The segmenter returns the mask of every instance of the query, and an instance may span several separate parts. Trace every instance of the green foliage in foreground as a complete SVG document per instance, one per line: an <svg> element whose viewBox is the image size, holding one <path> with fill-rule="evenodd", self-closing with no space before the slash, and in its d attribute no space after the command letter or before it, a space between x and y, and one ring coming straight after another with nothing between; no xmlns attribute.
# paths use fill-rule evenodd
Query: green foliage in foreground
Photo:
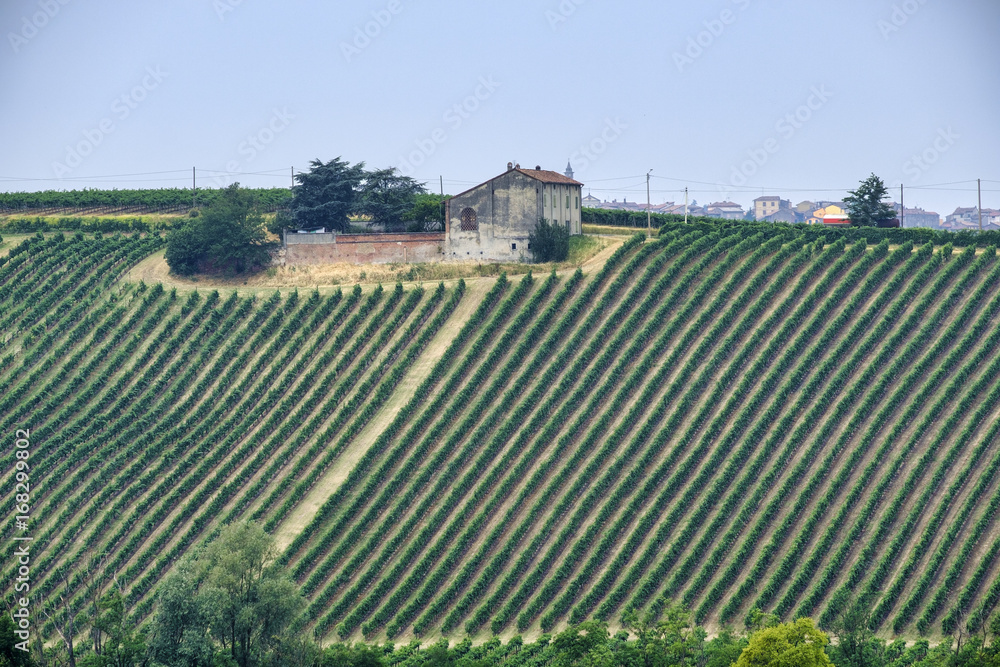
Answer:
<svg viewBox="0 0 1000 667"><path fill-rule="evenodd" d="M27 192L0 193L0 212L28 211L45 208L67 208L71 209L90 208L123 208L149 210L169 208L187 208L194 202L199 206L207 206L224 196L225 188L199 188L194 198L190 188L160 188L156 189L90 189L63 191L55 190ZM288 188L255 188L250 190L263 209L270 211L287 204L292 195Z"/></svg>
<svg viewBox="0 0 1000 667"><path fill-rule="evenodd" d="M654 228L670 223L684 223L685 215L655 213L651 213L648 218L646 211L615 210L583 207L582 212L582 224L592 224L606 226L641 228L646 228L649 223L650 219ZM687 216L687 223L715 224L730 221L704 216Z"/></svg>
<svg viewBox="0 0 1000 667"><path fill-rule="evenodd" d="M925 640L908 647L902 640L890 644L870 636L861 643L846 648L844 636L836 644L808 618L780 624L774 615L755 612L756 621L748 635L739 635L725 628L711 640L703 628L691 625L690 615L683 607L667 602L661 619L625 612L622 630L613 635L603 621L585 621L554 635L543 634L537 642L525 643L519 635L504 644L497 638L475 646L468 638L454 645L445 640L424 646L418 641L403 645L335 644L324 648L278 629L263 650L234 654L232 641L220 640L225 631L187 629L173 647L163 640L163 608L147 651L144 633L129 629L121 613L121 597L115 593L102 600L101 629L93 646L85 649L77 663L83 667L127 667L131 666L212 667L217 665L311 667L419 667L444 664L456 667L521 666L586 667L896 667L995 667L1000 664L1000 651L989 633L955 645L947 643L931 648ZM179 614L178 619L189 619L202 594L192 591L186 606L178 589L168 593L170 613ZM261 617L269 610L260 606L240 616L263 627ZM0 652L0 664L35 665L31 662L4 663L4 653Z"/></svg>
<svg viewBox="0 0 1000 667"><path fill-rule="evenodd" d="M782 233L802 238L806 242L824 240L829 243L840 240L850 243L865 239L871 246L886 241L894 246L909 242L918 245L930 243L936 246L950 245L961 248L970 247L985 248L991 246L1000 246L1000 231L978 231L974 230L955 232L925 228L830 227L825 225L809 225L797 223L771 223L739 220L735 221L710 218L690 220L686 226L682 221L667 220L660 223L654 217L654 224L660 225L660 236L686 230L696 230L703 233L739 231L744 234L763 233L768 235ZM585 215L584 222L588 223Z"/></svg>
<svg viewBox="0 0 1000 667"><path fill-rule="evenodd" d="M161 231L173 228L175 224L165 219L157 220L148 220L141 217L124 217L120 218L98 217L37 217L24 217L10 218L0 223L0 230L10 233L27 233L69 231L112 233L116 232L131 233L140 233Z"/></svg>
<svg viewBox="0 0 1000 667"><path fill-rule="evenodd" d="M849 191L849 195L844 198L852 225L862 227L878 227L888 224L897 216L891 205L886 204L884 200L889 197L888 190L882 180L873 173L869 178L865 179L856 190Z"/></svg>
<svg viewBox="0 0 1000 667"><path fill-rule="evenodd" d="M833 664L825 651L829 641L828 637L815 627L811 619L803 618L791 623L781 624L765 628L754 634L736 662L734 667L766 667L784 665L802 667L827 667Z"/></svg>
<svg viewBox="0 0 1000 667"><path fill-rule="evenodd" d="M274 539L254 524L236 524L223 529L219 537L199 557L185 562L161 587L150 652L157 662L172 667L219 664L212 656L220 653L233 663L242 667L272 663L280 653L286 652L292 639L287 631L292 621L305 604L300 592L283 570L275 565L277 554Z"/></svg>
<svg viewBox="0 0 1000 667"><path fill-rule="evenodd" d="M540 263L565 261L568 257L570 236L568 230L560 224L551 222L543 218L537 224L534 231L529 234L529 244L535 261Z"/></svg>
<svg viewBox="0 0 1000 667"><path fill-rule="evenodd" d="M174 273L187 276L200 272L234 274L257 270L269 265L271 244L267 242L263 219L252 196L235 184L226 190L225 196L205 209L203 214L189 219L182 227L171 232L167 241L166 261Z"/></svg>

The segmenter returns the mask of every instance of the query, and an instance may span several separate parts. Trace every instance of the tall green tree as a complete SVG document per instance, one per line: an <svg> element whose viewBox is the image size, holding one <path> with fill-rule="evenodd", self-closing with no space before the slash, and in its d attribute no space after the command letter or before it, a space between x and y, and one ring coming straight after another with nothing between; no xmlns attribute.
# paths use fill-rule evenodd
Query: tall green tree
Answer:
<svg viewBox="0 0 1000 667"><path fill-rule="evenodd" d="M529 245L535 261L540 263L565 261L568 257L569 251L569 232L564 226L557 223L551 223L543 218L537 224L535 228L529 235Z"/></svg>
<svg viewBox="0 0 1000 667"><path fill-rule="evenodd" d="M610 638L606 623L599 621L591 620L572 626L555 637L551 643L557 655L552 663L558 667L584 666L589 667L612 667L615 663L614 657L608 644Z"/></svg>
<svg viewBox="0 0 1000 667"><path fill-rule="evenodd" d="M157 608L153 624L153 630L149 642L149 652L156 663L168 667L210 667L213 663L214 646L208 632L208 605L198 596L202 566L197 560L187 559L180 562L173 572L164 579L157 592Z"/></svg>
<svg viewBox="0 0 1000 667"><path fill-rule="evenodd" d="M172 271L180 275L191 275L198 272L234 274L250 272L266 267L271 261L270 253L274 246L267 239L263 216L259 212L252 192L242 188L236 183L224 189L220 195L197 216L188 219L183 226L168 235L165 258Z"/></svg>
<svg viewBox="0 0 1000 667"><path fill-rule="evenodd" d="M36 664L29 652L21 651L16 645L22 641L16 634L17 627L9 613L3 611L0 615L0 667L35 667Z"/></svg>
<svg viewBox="0 0 1000 667"><path fill-rule="evenodd" d="M896 217L894 209L883 201L889 196L887 188L882 180L874 174L864 180L856 190L849 191L849 195L844 198L852 225L871 227L884 226Z"/></svg>
<svg viewBox="0 0 1000 667"><path fill-rule="evenodd" d="M443 229L444 211L444 202L451 197L429 193L416 195L413 207L404 215L404 219L408 224L406 228L410 231L435 231Z"/></svg>
<svg viewBox="0 0 1000 667"><path fill-rule="evenodd" d="M318 159L314 160L310 163L310 171L294 175L297 185L293 191L293 199L291 205L292 220L297 228L316 228L321 227L340 232L347 232L350 228L349 216L355 212L358 201L359 189L366 176L363 162L352 165L338 157L325 163Z"/></svg>
<svg viewBox="0 0 1000 667"><path fill-rule="evenodd" d="M887 644L876 636L870 628L872 624L872 606L864 597L852 598L848 590L841 590L832 598L830 607L837 612L829 627L837 642L829 648L829 652L835 663L840 667L879 667L886 664Z"/></svg>
<svg viewBox="0 0 1000 667"><path fill-rule="evenodd" d="M270 664L279 656L296 647L289 627L304 606L304 599L299 589L276 563L278 552L273 539L256 524L248 523L227 526L198 558L181 568L165 583L160 595L151 649L157 661L171 667L202 667L211 658L206 645L206 636L214 641L217 662L220 655L239 667L253 667Z"/></svg>
<svg viewBox="0 0 1000 667"><path fill-rule="evenodd" d="M622 623L624 627L636 636L635 649L638 655L632 662L647 667L680 667L701 665L702 661L706 634L704 630L693 625L690 613L681 605L665 600L663 610L658 617L651 613L641 616L632 609L623 614Z"/></svg>
<svg viewBox="0 0 1000 667"><path fill-rule="evenodd" d="M119 591L115 590L101 597L98 606L98 615L91 620L94 639L93 651L80 658L80 667L141 667L149 663L149 659L144 631L134 627L126 612L125 600Z"/></svg>
<svg viewBox="0 0 1000 667"><path fill-rule="evenodd" d="M414 207L417 196L426 193L425 186L411 177L400 175L394 167L365 172L363 180L359 187L357 203L355 209L356 213L367 218L369 226L378 226L390 231L403 231L406 226L406 216Z"/></svg>
<svg viewBox="0 0 1000 667"><path fill-rule="evenodd" d="M827 635L815 627L812 620L808 618L801 618L793 622L765 628L752 635L747 646L743 651L734 667L832 667L833 663L827 655L825 649L829 642Z"/></svg>

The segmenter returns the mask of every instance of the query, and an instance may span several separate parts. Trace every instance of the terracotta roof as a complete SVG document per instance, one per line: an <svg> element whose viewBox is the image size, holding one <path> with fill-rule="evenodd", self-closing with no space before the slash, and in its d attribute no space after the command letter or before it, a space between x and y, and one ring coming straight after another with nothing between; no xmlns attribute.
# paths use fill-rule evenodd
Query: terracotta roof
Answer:
<svg viewBox="0 0 1000 667"><path fill-rule="evenodd" d="M521 168L515 170L525 175L545 183L576 185L582 185L584 184L557 172L545 170L527 169Z"/></svg>

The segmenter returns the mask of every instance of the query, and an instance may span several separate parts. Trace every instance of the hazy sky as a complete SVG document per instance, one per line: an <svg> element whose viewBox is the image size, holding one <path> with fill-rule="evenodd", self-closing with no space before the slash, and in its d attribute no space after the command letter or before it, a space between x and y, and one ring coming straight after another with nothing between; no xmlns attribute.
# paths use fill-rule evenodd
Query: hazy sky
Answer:
<svg viewBox="0 0 1000 667"><path fill-rule="evenodd" d="M291 168L307 169L310 160L338 157L373 167L394 166L445 191L454 194L503 171L508 160L563 171L569 157L586 190L603 199L646 200L645 175L652 168L652 201L683 201L685 185L700 203L730 198L744 205L764 192L792 199L837 199L873 171L894 187L906 183L906 203L943 213L976 203L975 179L983 178L983 206L1000 208L1000 4L997 0L719 0L678 2L583 0L430 1L184 0L132 2L121 0L3 0L0 11L4 42L0 47L0 190L189 186L194 165L201 187L237 181L250 186L288 186Z"/></svg>

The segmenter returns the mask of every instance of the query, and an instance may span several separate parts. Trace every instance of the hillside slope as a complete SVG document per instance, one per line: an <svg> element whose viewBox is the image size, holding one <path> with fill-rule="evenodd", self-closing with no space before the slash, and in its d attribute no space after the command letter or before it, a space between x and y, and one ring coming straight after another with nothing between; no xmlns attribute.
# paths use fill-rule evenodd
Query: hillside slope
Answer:
<svg viewBox="0 0 1000 667"><path fill-rule="evenodd" d="M128 268L160 247L158 238L32 238L0 265L0 430L30 429L32 579L46 596L68 593L81 608L90 583L115 576L141 618L153 609L155 586L176 561L227 522L253 518L282 540L284 562L310 599L304 621L321 636L380 638L535 633L593 616L615 622L626 607L658 609L665 596L686 602L703 624L739 623L753 607L830 621L844 597L871 596L880 633L939 635L1000 598L1000 475L1000 357L1000 264L992 247L985 252L814 239L789 228L674 226L653 240L632 239L591 275L526 277L451 288L353 290L247 296L196 292L188 296L120 280ZM2 498L7 516L16 513L14 493ZM13 469L14 447L7 447L3 466Z"/></svg>

